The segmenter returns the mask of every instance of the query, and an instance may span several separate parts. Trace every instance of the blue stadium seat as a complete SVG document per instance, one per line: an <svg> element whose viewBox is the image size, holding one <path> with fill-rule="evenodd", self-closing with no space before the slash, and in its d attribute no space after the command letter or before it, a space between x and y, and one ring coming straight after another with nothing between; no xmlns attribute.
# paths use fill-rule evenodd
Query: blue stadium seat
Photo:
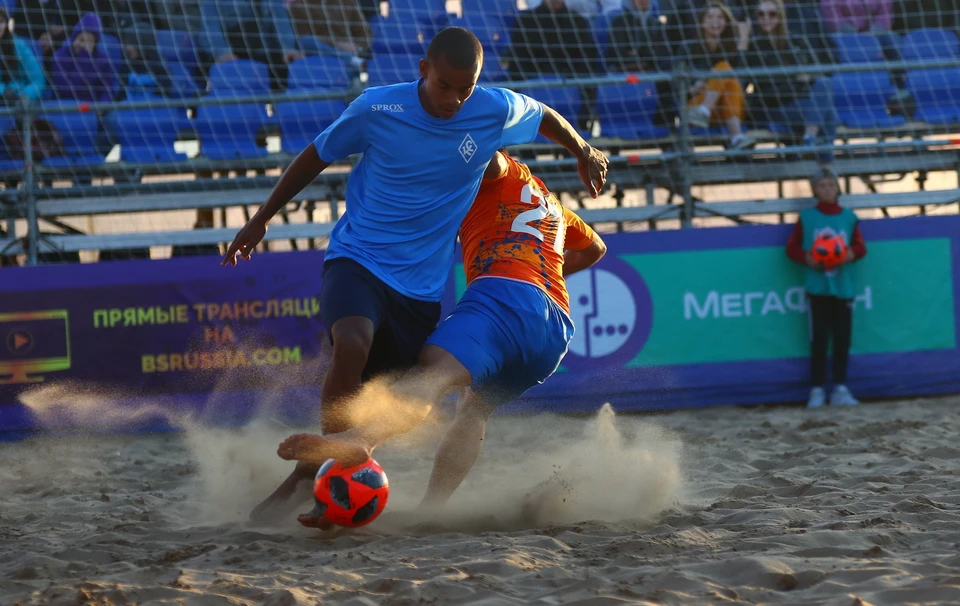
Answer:
<svg viewBox="0 0 960 606"><path fill-rule="evenodd" d="M860 72L856 73L840 73L833 76L833 84L835 105L841 122L847 126L861 128L898 126L906 122L902 116L889 116L886 111L887 103L896 90L887 72Z"/></svg>
<svg viewBox="0 0 960 606"><path fill-rule="evenodd" d="M651 83L640 83L638 84L618 84L597 86L597 111L601 126L601 136L606 137L616 137L626 139L639 139L666 137L670 133L667 128L655 126L652 121L660 105L655 85Z"/></svg>
<svg viewBox="0 0 960 606"><path fill-rule="evenodd" d="M263 103L238 103L244 96L265 94L270 91L266 65L246 60L236 60L214 65L209 74L210 96L223 98L224 104L199 106L197 113L196 124L203 156L213 159L235 159L266 156L266 149L258 145L256 139L262 127L272 122Z"/></svg>
<svg viewBox="0 0 960 606"><path fill-rule="evenodd" d="M611 11L609 12L600 14L595 17L592 26L594 38L601 58L604 58L609 43L610 31L610 27L613 20L624 11Z"/></svg>
<svg viewBox="0 0 960 606"><path fill-rule="evenodd" d="M181 64L189 71L193 71L199 63L199 55L193 39L189 32L176 30L155 30L157 49L161 57L169 62Z"/></svg>
<svg viewBox="0 0 960 606"><path fill-rule="evenodd" d="M928 69L912 70L907 73L907 88L913 96L916 103L916 118L929 123L938 124L948 124L960 121L960 69L954 68ZM960 45L955 33L939 29L920 29L909 33L903 37L901 48L902 58L908 61L941 60L960 58Z"/></svg>
<svg viewBox="0 0 960 606"><path fill-rule="evenodd" d="M326 100L279 102L274 105L275 113L278 120L281 136L281 147L283 151L293 154L298 154L342 114L346 107L345 101L341 99Z"/></svg>
<svg viewBox="0 0 960 606"><path fill-rule="evenodd" d="M501 62L499 55L491 52L492 53L485 53L482 70L479 78L479 82L484 83L493 83L502 81L507 79L508 75Z"/></svg>
<svg viewBox="0 0 960 606"><path fill-rule="evenodd" d="M903 37L901 44L901 56L906 61L916 61L928 59L947 59L960 57L960 45L956 34L946 30L929 28L911 31Z"/></svg>
<svg viewBox="0 0 960 606"><path fill-rule="evenodd" d="M551 87L538 88L521 91L525 94L554 109L569 122L576 127L582 106L581 89L576 86L555 86ZM536 142L550 142L539 134ZM580 132L585 138L589 138L591 134ZM553 78L540 78L545 81L556 80Z"/></svg>
<svg viewBox="0 0 960 606"><path fill-rule="evenodd" d="M174 96L183 98L196 97L202 93L197 81L184 65L178 64L167 64L166 67L171 78Z"/></svg>
<svg viewBox="0 0 960 606"><path fill-rule="evenodd" d="M516 0L461 0L461 11L464 16L476 14L483 14L493 16L499 16L512 18L517 14L518 9Z"/></svg>
<svg viewBox="0 0 960 606"><path fill-rule="evenodd" d="M513 15L503 16L479 13L465 13L464 17L452 20L450 25L468 29L476 35L486 52L491 52L500 54L508 50L510 45L510 32L515 19Z"/></svg>
<svg viewBox="0 0 960 606"><path fill-rule="evenodd" d="M120 159L125 162L138 163L153 163L172 162L185 159L185 155L176 151L174 145L180 130L188 127L190 123L184 109L170 108L154 108L152 109L120 110L112 112L104 118L105 127L115 138L120 145Z"/></svg>
<svg viewBox="0 0 960 606"><path fill-rule="evenodd" d="M99 149L101 138L100 122L96 113L91 112L59 113L43 113L43 108L49 108L63 106L74 108L79 107L76 102L60 102L54 101L42 103L40 117L49 121L58 129L63 139L65 156L61 157L47 158L43 163L48 166L65 167L77 167L97 165L104 163L105 155Z"/></svg>
<svg viewBox="0 0 960 606"><path fill-rule="evenodd" d="M916 119L933 124L950 124L960 122L960 68L938 68L936 69L910 70L907 74L907 89L912 95L916 103Z"/></svg>
<svg viewBox="0 0 960 606"><path fill-rule="evenodd" d="M156 30L156 37L157 49L163 63L171 76L176 93L182 97L196 96L202 92L195 76L200 60L199 53L191 36L188 32L175 30Z"/></svg>
<svg viewBox="0 0 960 606"><path fill-rule="evenodd" d="M351 79L345 62L337 57L327 56L310 56L290 63L288 79L288 90L310 90L320 87L338 89L349 88Z"/></svg>
<svg viewBox="0 0 960 606"><path fill-rule="evenodd" d="M386 18L377 17L372 24L372 37L371 50L373 54L397 53L402 54L424 54L431 38L432 33L427 26L414 20L391 17Z"/></svg>
<svg viewBox="0 0 960 606"><path fill-rule="evenodd" d="M266 94L270 92L267 65L255 61L238 59L231 61L216 64L211 67L209 75L209 89L211 93L219 96L230 95L237 96Z"/></svg>
<svg viewBox="0 0 960 606"><path fill-rule="evenodd" d="M865 33L840 33L832 35L837 51L837 57L841 63L860 63L883 62L885 59L881 43L875 36Z"/></svg>
<svg viewBox="0 0 960 606"><path fill-rule="evenodd" d="M423 55L405 55L395 54L393 55L381 55L375 56L367 62L368 86L379 86L401 82L409 82L419 79L419 62Z"/></svg>
<svg viewBox="0 0 960 606"><path fill-rule="evenodd" d="M409 22L416 22L427 27L429 36L446 26L448 18L446 11L446 0L390 0L388 10L389 17Z"/></svg>

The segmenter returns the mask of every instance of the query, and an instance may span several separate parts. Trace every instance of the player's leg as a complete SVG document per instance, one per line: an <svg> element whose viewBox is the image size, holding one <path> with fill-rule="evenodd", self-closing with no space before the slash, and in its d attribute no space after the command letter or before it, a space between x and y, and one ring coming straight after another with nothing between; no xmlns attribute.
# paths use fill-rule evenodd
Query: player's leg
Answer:
<svg viewBox="0 0 960 606"><path fill-rule="evenodd" d="M487 422L496 407L486 403L470 389L466 389L461 395L454 421L448 429L437 450L433 468L426 493L421 503L421 508L437 510L443 507L474 465L482 451Z"/></svg>
<svg viewBox="0 0 960 606"><path fill-rule="evenodd" d="M350 259L334 259L324 265L320 298L322 316L329 326L329 337L333 346L332 360L323 384L321 411L324 432L345 428L347 414L342 405L360 386L377 330L388 306L385 300L386 287L367 270ZM311 483L319 466L298 463L296 467L274 492L254 508L250 515L250 520L259 521L284 516L291 513L311 496Z"/></svg>
<svg viewBox="0 0 960 606"><path fill-rule="evenodd" d="M371 456L374 450L390 437L411 431L425 419L436 403L448 395L470 384L471 374L454 356L435 345L427 344L424 348L417 366L397 378L376 380L366 383L350 402L352 408L371 411L351 429L331 435L297 434L285 439L278 448L278 456L288 460L297 460L302 464L319 467L328 459L336 459L346 466L358 465Z"/></svg>
<svg viewBox="0 0 960 606"><path fill-rule="evenodd" d="M813 387L824 387L826 383L827 359L831 324L829 316L830 310L828 297L812 295L808 299L809 307L811 354L811 383Z"/></svg>
<svg viewBox="0 0 960 606"><path fill-rule="evenodd" d="M512 401L553 374L566 352L574 332L572 321L546 294L533 286L505 280L487 279L475 283L468 292L478 303L469 310L475 312L468 323L464 321L459 340L451 344L454 354L464 360L471 360L471 347L494 353L485 364L466 362L465 367L472 368L473 390L461 403L454 421L438 449L430 482L421 506L432 510L442 507L464 479L481 452L487 421L492 413L499 405ZM444 324L456 319L456 312Z"/></svg>

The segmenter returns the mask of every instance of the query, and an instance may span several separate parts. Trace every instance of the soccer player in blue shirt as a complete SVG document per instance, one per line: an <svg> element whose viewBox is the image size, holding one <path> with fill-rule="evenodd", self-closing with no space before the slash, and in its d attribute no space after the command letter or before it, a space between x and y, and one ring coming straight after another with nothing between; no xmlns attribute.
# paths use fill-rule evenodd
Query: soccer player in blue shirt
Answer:
<svg viewBox="0 0 960 606"><path fill-rule="evenodd" d="M498 148L530 142L539 134L563 146L578 159L578 172L589 193L595 198L606 182L607 158L589 144L555 111L526 96L505 89L476 86L483 61L483 48L471 31L453 27L437 33L420 63L420 81L366 89L345 112L289 165L266 202L235 237L223 260L225 266L248 258L265 235L269 219L332 163L358 153L364 154L347 179L346 212L333 229L324 262L320 298L321 313L333 345L332 363L322 385L322 429L326 435L351 428L350 413L342 404L368 377L413 366L425 341L440 321L440 302L453 259L456 237L461 223L476 196L486 166ZM250 514L253 520L286 513L308 498L316 467L301 463L282 485Z"/></svg>

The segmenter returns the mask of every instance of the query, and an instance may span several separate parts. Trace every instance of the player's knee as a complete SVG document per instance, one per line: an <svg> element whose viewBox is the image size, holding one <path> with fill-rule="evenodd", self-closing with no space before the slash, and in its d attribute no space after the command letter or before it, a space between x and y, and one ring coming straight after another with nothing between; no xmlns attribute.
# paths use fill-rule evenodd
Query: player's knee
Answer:
<svg viewBox="0 0 960 606"><path fill-rule="evenodd" d="M343 330L334 336L333 356L335 363L342 364L361 365L365 364L372 346L373 336L365 334L363 331L351 330Z"/></svg>

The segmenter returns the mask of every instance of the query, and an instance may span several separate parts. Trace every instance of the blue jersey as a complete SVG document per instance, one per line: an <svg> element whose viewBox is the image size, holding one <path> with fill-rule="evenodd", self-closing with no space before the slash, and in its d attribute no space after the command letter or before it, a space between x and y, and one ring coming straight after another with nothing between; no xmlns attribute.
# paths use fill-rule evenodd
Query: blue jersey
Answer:
<svg viewBox="0 0 960 606"><path fill-rule="evenodd" d="M418 93L418 81L368 89L353 101L339 119L314 140L320 159L329 163L357 153L364 154L349 176L346 195L346 212L333 229L325 258L347 257L361 264L390 287L411 298L428 301L440 301L452 262L457 232L478 191L485 168L498 148L532 141L537 134L544 112L538 101L506 89L478 87L453 119L431 117L422 107Z"/></svg>

